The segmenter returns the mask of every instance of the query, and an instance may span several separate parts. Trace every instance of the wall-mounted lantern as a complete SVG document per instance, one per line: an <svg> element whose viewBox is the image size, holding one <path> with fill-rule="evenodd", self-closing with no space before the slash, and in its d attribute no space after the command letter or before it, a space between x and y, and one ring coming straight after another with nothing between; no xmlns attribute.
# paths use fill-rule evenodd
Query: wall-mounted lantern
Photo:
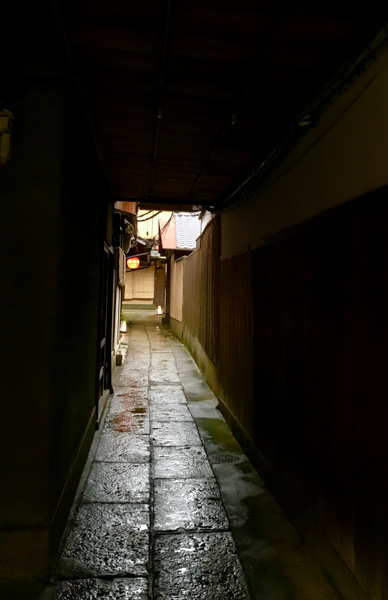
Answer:
<svg viewBox="0 0 388 600"><path fill-rule="evenodd" d="M131 269L138 269L140 265L140 261L139 257L128 257L126 263L128 268Z"/></svg>
<svg viewBox="0 0 388 600"><path fill-rule="evenodd" d="M4 164L9 160L11 152L11 141L12 127L14 119L13 115L10 111L5 109L1 109L0 112L0 163Z"/></svg>

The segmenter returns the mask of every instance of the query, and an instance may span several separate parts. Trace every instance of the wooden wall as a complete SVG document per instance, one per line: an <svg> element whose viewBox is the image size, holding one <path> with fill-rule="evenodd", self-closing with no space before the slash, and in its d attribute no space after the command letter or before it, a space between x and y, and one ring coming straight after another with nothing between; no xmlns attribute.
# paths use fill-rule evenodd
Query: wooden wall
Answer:
<svg viewBox="0 0 388 600"><path fill-rule="evenodd" d="M305 506L372 598L385 598L383 590L388 593L387 568L388 496L384 478L387 471L388 439L388 193L386 189L331 211L312 221L286 239L271 243L252 252L252 277L254 304L255 387L254 404L254 441Z"/></svg>
<svg viewBox="0 0 388 600"><path fill-rule="evenodd" d="M99 317L99 293L101 281L101 264L109 203L108 197L78 98L69 80L43 81L39 77L35 80L27 78L19 81L15 89L15 113L19 118L12 158L1 173L1 197L6 209L0 227L3 246L13 250L3 262L2 325L2 369L6 375L2 382L2 429L0 513L0 598L32 598L19 587L24 580L44 579L60 541L95 431L96 357L100 344L97 334ZM21 340L27 341L26 357L21 359ZM73 131L78 131L75 145ZM15 231L20 233L15 245Z"/></svg>
<svg viewBox="0 0 388 600"><path fill-rule="evenodd" d="M252 435L253 419L253 335L251 269L250 253L243 254L220 262L221 279L220 284L220 295L219 318L220 336L219 359L219 375L222 388L222 399L239 422L250 436Z"/></svg>
<svg viewBox="0 0 388 600"><path fill-rule="evenodd" d="M219 302L219 266L220 244L220 225L219 218L215 218L207 227L202 236L200 249L192 253L188 258L184 273L183 287L184 291L183 316L183 323L198 340L208 356L216 364L218 360L219 336L218 314Z"/></svg>
<svg viewBox="0 0 388 600"><path fill-rule="evenodd" d="M386 483L388 454L388 189L384 189L344 204L275 237L267 238L260 247L220 261L215 251L219 237L217 220L205 232L200 249L188 258L184 281L184 324L197 339L216 366L222 399L234 417L268 460L371 597L380 600L388 598L388 487Z"/></svg>

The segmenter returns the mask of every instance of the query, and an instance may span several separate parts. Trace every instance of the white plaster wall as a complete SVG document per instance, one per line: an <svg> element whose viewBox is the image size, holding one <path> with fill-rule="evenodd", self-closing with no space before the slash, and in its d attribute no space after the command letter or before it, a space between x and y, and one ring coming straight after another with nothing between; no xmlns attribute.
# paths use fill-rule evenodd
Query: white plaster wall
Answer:
<svg viewBox="0 0 388 600"><path fill-rule="evenodd" d="M124 299L127 300L148 300L151 304L154 298L155 272L155 267L150 267L148 268L132 271L127 271L126 276L125 294Z"/></svg>
<svg viewBox="0 0 388 600"><path fill-rule="evenodd" d="M171 257L171 280L170 278L171 285L170 308L170 316L178 321L182 322L183 318L183 278L184 268L186 261L185 257L175 262L174 257Z"/></svg>
<svg viewBox="0 0 388 600"><path fill-rule="evenodd" d="M202 214L201 219L201 234L203 233L207 226L211 221L214 217L214 215L208 211L206 211Z"/></svg>
<svg viewBox="0 0 388 600"><path fill-rule="evenodd" d="M224 258L248 249L249 244L259 243L261 239L312 217L325 210L388 184L388 50L386 50L370 67L321 117L319 126L311 130L268 181L264 189L242 206L222 214L222 233L221 254Z"/></svg>

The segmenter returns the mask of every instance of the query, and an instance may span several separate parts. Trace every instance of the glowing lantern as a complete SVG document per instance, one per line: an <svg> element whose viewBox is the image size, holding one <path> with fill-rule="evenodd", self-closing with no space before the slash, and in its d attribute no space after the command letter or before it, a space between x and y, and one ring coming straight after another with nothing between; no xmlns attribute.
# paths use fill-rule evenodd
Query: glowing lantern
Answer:
<svg viewBox="0 0 388 600"><path fill-rule="evenodd" d="M129 257L131 258L127 258L126 264L129 269L135 269L139 268L140 264L140 259L137 257Z"/></svg>

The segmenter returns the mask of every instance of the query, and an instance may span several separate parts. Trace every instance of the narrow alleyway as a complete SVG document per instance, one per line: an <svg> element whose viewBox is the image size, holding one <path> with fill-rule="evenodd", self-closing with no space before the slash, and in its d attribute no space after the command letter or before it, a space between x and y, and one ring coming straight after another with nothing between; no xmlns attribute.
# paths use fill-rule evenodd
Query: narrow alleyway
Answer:
<svg viewBox="0 0 388 600"><path fill-rule="evenodd" d="M58 600L89 600L99 598L121 600L180 600L187 598L202 600L332 600L336 597L269 493L230 432L217 408L217 400L204 381L186 348L163 327L159 318L149 311L132 312L133 321L128 333L123 338L127 354L122 366L115 370L115 391L103 425L96 436L68 525L50 596Z"/></svg>

